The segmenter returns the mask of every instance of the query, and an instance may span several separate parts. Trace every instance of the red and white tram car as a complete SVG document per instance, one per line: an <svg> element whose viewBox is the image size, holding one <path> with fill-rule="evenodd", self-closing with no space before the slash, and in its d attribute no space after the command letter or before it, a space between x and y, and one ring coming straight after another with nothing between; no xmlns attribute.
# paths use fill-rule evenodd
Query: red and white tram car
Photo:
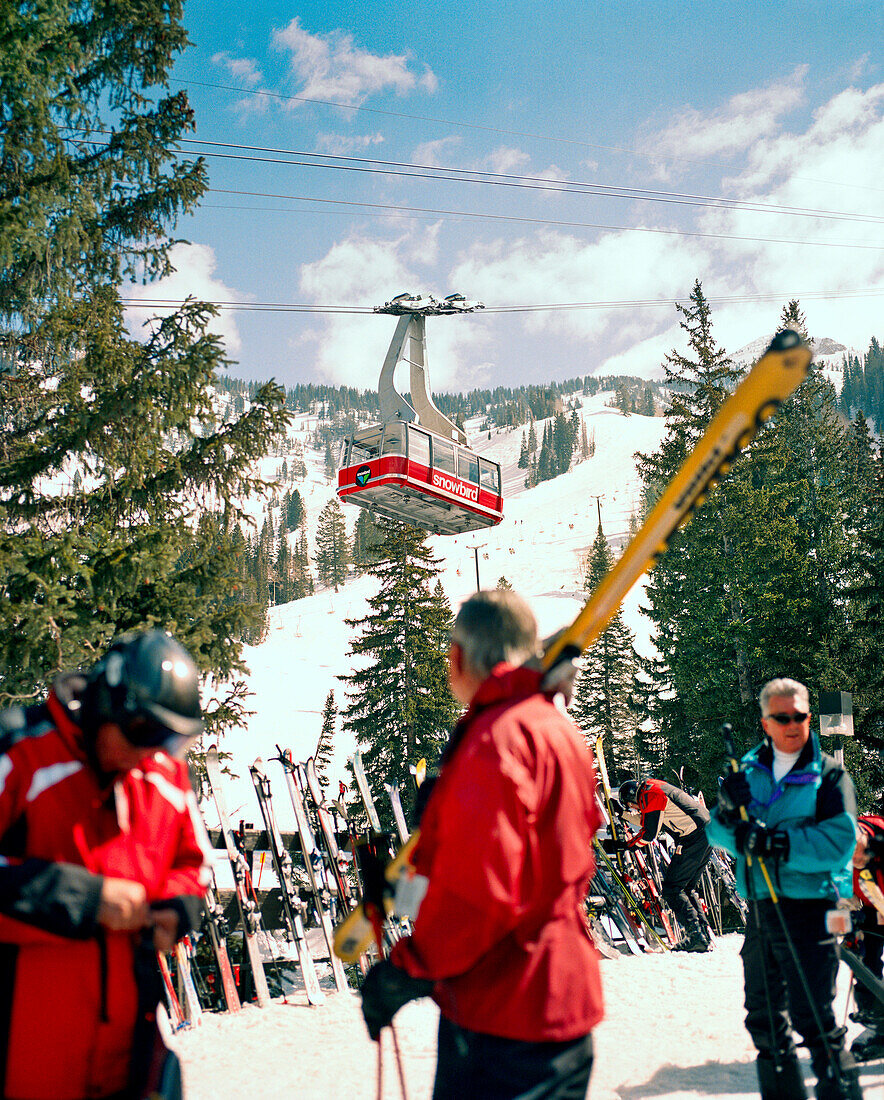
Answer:
<svg viewBox="0 0 884 1100"><path fill-rule="evenodd" d="M498 524L503 519L500 466L466 447L445 439L416 425L399 422L362 429L347 441L343 464L338 475L338 495L342 501L358 504L388 518L399 519L437 534L457 534Z"/></svg>
<svg viewBox="0 0 884 1100"><path fill-rule="evenodd" d="M464 312L481 307L467 303L458 295L442 301L402 295L377 311L399 315L400 319L381 372L378 389L383 423L358 430L344 445L337 492L342 502L358 505L387 518L399 519L436 534L457 534L496 525L503 519L500 465L477 454L468 447L465 434L437 409L431 398L426 373L425 315ZM410 404L394 388L394 372L403 359L410 366Z"/></svg>

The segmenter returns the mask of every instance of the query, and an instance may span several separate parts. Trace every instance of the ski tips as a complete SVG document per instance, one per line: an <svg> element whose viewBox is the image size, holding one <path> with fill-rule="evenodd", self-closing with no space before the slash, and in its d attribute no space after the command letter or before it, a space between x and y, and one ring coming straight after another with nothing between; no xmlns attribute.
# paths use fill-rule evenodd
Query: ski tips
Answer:
<svg viewBox="0 0 884 1100"><path fill-rule="evenodd" d="M777 353L792 350L799 347L807 347L806 342L799 333L791 329L784 329L777 333L773 338L766 352Z"/></svg>

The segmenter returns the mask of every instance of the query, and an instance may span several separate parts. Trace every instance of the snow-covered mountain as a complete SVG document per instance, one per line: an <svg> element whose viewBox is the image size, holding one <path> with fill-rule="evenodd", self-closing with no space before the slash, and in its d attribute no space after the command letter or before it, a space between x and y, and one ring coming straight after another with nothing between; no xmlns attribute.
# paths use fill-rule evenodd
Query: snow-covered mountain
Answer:
<svg viewBox="0 0 884 1100"><path fill-rule="evenodd" d="M842 363L845 356L862 356L866 353L842 344L828 336L811 340L814 362L822 367L824 374L832 383L839 392L843 381ZM757 338L731 354L731 359L740 364L748 365L757 361L769 345L774 333Z"/></svg>
<svg viewBox="0 0 884 1100"><path fill-rule="evenodd" d="M525 490L524 471L517 469L523 428L478 433L479 420L466 424L474 448L501 463L504 482L504 521L497 527L469 535L433 537L430 544L442 563L441 583L454 609L476 588L476 563L481 587L494 587L502 576L532 603L543 636L572 621L585 597L580 566L596 534L600 513L605 534L616 547L628 538L630 519L638 510L640 487L633 454L656 449L664 429L664 419L624 414L605 405L610 393L585 398L579 413L596 445L595 454L558 478ZM349 655L351 632L345 621L367 614L366 600L378 584L372 577L358 577L337 591L321 590L311 597L271 609L268 634L259 646L245 648L252 714L247 727L229 732L221 747L232 754L232 767L239 777L228 782L227 799L232 817L255 821L259 811L247 768L259 755L270 761L278 744L291 749L297 761L313 755L321 725L320 715L329 690L333 690L339 707L345 702L344 685L336 678L353 667ZM312 552L318 513L335 492L335 484L324 475L324 456L309 446L317 417L298 418L289 444L302 452L307 477L294 483L307 505L309 539ZM345 763L356 746L339 722L331 779L345 778ZM647 645L648 627L638 611L639 593L634 589L624 611L640 648ZM270 762L268 767L283 827L292 825L280 767ZM263 459L264 474L274 475L283 457ZM256 500L252 509L260 527L264 504ZM355 523L357 508L344 508L350 525ZM206 806L207 819L214 824L214 806ZM536 423L538 438L542 436L543 422Z"/></svg>

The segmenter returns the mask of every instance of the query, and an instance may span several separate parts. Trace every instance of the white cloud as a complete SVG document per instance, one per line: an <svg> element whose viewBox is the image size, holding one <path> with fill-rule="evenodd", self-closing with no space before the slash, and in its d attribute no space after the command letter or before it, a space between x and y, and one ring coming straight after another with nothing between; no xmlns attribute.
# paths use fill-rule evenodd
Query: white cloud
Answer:
<svg viewBox="0 0 884 1100"><path fill-rule="evenodd" d="M782 118L804 102L804 88L807 65L798 66L785 80L733 96L721 109L704 112L688 106L668 125L655 133L647 133L640 143L647 152L679 159L698 159L738 153L751 148L758 140L776 131Z"/></svg>
<svg viewBox="0 0 884 1100"><path fill-rule="evenodd" d="M376 55L357 47L351 35L339 30L323 35L312 35L302 27L299 18L295 16L287 26L274 32L273 43L278 49L288 52L291 74L299 89L299 94L307 98L337 101L356 106L362 104L370 94L390 89L400 95L418 90L432 94L436 90L438 82L434 74L426 67L420 75L412 71L410 58L405 55Z"/></svg>
<svg viewBox="0 0 884 1100"><path fill-rule="evenodd" d="M451 162L454 154L459 148L462 141L461 137L455 135L441 139L424 143L416 146L412 153L411 162L415 164L445 165L446 160L449 167L453 166Z"/></svg>
<svg viewBox="0 0 884 1100"><path fill-rule="evenodd" d="M244 297L215 277L217 262L214 251L209 245L185 244L176 245L171 252L171 259L176 271L166 278L147 285L131 284L124 288L123 297L145 302L144 306L130 306L126 312L127 323L137 338L145 333L145 323L150 317L167 315L170 311L150 304L157 300L180 302L190 296L203 301L244 301ZM234 355L240 350L241 341L233 311L221 311L209 324L209 330L222 338L228 354Z"/></svg>
<svg viewBox="0 0 884 1100"><path fill-rule="evenodd" d="M487 158L488 169L496 173L515 173L526 168L530 161L530 157L522 150L510 147L500 146L492 151Z"/></svg>
<svg viewBox="0 0 884 1100"><path fill-rule="evenodd" d="M380 132L368 134L348 136L331 133L321 133L316 136L316 150L333 155L345 155L357 151L361 151L384 142L385 138Z"/></svg>
<svg viewBox="0 0 884 1100"><path fill-rule="evenodd" d="M225 51L213 54L212 63L225 69L244 86L252 89L262 82L263 77L257 63L249 58L235 58Z"/></svg>
<svg viewBox="0 0 884 1100"><path fill-rule="evenodd" d="M478 244L469 249L454 268L450 282L468 295L496 305L531 305L553 303L607 302L671 297L675 293L687 293L707 259L703 248L689 238L674 239L651 234L609 232L590 242L566 234L544 231L514 242L498 241L490 245ZM650 326L670 323L663 310L646 311L647 321L630 334L632 319L622 308L536 312L524 315L523 323L527 331L575 341L586 341L636 339ZM596 347L589 349L593 364L599 359Z"/></svg>

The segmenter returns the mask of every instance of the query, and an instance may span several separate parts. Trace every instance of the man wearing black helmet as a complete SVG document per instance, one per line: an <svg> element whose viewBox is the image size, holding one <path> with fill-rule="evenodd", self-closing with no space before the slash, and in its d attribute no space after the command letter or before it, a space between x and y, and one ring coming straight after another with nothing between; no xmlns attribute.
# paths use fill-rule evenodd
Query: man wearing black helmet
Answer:
<svg viewBox="0 0 884 1100"><path fill-rule="evenodd" d="M693 952L706 952L712 947L708 924L695 888L713 852L705 835L710 815L700 801L674 785L662 780L650 778L639 783L629 779L619 787L618 798L624 809L636 811L640 816L640 829L627 842L627 848L646 846L657 839L662 830L672 838L676 846L663 874L661 893L663 900L671 909L685 930L685 937L676 948Z"/></svg>
<svg viewBox="0 0 884 1100"><path fill-rule="evenodd" d="M122 636L89 672L60 674L43 704L0 712L0 1095L21 1100L139 1096L144 1085L158 998L155 967L145 967L155 948L166 952L197 923L207 878L208 847L183 755L202 729L197 668L185 648L160 630Z"/></svg>

